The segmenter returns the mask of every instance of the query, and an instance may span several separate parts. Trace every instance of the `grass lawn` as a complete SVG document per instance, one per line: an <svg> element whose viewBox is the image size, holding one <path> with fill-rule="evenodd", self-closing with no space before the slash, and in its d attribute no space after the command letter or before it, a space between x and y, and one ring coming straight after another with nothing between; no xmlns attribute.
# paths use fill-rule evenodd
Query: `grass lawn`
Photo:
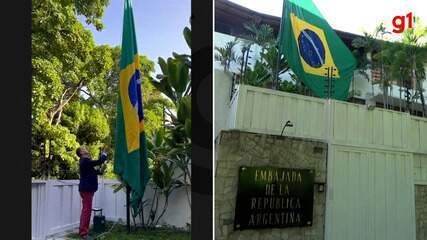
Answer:
<svg viewBox="0 0 427 240"><path fill-rule="evenodd" d="M127 229L125 225L121 225L117 224L110 232L98 237L97 236L101 234L91 232L90 237L93 237L90 239L105 240L165 240L190 240L192 235L188 232L181 231L173 229L165 228L159 228L151 230L148 230L140 228L136 229L133 227L130 234L127 233ZM73 233L69 235L68 234L67 239L79 239L78 233ZM110 230L112 223L108 222L105 229Z"/></svg>

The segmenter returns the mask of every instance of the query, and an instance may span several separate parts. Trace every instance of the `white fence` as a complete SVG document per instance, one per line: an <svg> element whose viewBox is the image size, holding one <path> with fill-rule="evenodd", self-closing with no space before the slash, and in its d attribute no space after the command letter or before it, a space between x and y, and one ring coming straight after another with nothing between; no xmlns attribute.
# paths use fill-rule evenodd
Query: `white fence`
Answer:
<svg viewBox="0 0 427 240"><path fill-rule="evenodd" d="M81 199L78 190L78 180L50 180L46 181L36 180L32 180L32 240L44 240L48 236L76 228L79 224L81 205ZM118 221L119 219L126 220L126 196L124 191L120 191L116 193L113 192L113 185L119 183L114 180L106 180L100 179L98 189L94 196L93 207L99 207L103 209L103 214L107 220ZM169 204L168 209L158 224L166 224L178 227L186 227L186 224L191 222L191 213L187 198L186 192L184 188L180 188L173 192L169 199ZM153 188L148 184L144 198L150 199L153 195ZM160 207L164 205L161 198Z"/></svg>
<svg viewBox="0 0 427 240"><path fill-rule="evenodd" d="M230 129L237 129L250 132L280 135L284 125L288 119L293 123L293 127L286 128L283 135L330 141L334 144L340 144L356 146L383 148L408 152L427 154L427 119L413 116L406 113L377 108L369 111L365 105L354 104L346 102L316 98L267 89L244 85L240 85L237 95L238 101L233 101L226 111L219 112L216 114L228 114L231 122L222 125L215 131ZM218 74L218 78L226 76ZM215 79L222 82L222 79Z"/></svg>

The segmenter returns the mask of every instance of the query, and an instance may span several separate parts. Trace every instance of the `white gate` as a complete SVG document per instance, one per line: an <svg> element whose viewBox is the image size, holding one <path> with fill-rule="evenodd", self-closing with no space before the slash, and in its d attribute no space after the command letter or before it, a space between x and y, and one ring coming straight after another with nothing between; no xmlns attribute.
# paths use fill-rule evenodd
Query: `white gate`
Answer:
<svg viewBox="0 0 427 240"><path fill-rule="evenodd" d="M357 148L332 145L328 165L326 220L325 239L332 240L366 240L370 239L381 240L415 240L415 221L414 198L413 167L412 154L406 153Z"/></svg>

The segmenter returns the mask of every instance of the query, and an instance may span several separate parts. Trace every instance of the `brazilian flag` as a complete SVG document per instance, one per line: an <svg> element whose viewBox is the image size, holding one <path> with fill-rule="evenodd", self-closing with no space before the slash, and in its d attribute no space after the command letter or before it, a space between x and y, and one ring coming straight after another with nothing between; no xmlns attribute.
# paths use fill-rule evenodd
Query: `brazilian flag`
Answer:
<svg viewBox="0 0 427 240"><path fill-rule="evenodd" d="M123 29L121 53L120 65L119 92L117 111L115 141L114 172L120 177L122 181L129 185L131 189L131 196L130 203L134 210L135 215L138 211L139 203L143 196L146 184L148 183L150 176L150 172L148 166L146 143L146 135L144 129L144 113L142 101L141 86L141 79L139 67L136 37L135 30L132 6L131 0L125 0L124 9Z"/></svg>
<svg viewBox="0 0 427 240"><path fill-rule="evenodd" d="M342 100L346 100L356 64L356 60L350 51L323 17L315 5L311 0L285 0L283 7L281 30L279 34L279 46L280 52L284 54L288 61L290 67L300 80L317 96L323 98L327 98L327 90L330 84L332 90L331 98Z"/></svg>

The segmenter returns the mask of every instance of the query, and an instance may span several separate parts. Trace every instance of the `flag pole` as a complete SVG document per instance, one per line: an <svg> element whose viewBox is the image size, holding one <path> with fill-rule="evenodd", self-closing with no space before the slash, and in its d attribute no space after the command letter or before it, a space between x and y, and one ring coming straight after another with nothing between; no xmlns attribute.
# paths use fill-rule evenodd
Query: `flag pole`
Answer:
<svg viewBox="0 0 427 240"><path fill-rule="evenodd" d="M127 211L126 209L127 215L126 214L127 227L127 232L129 235L130 231L130 188L128 184L126 184L126 205Z"/></svg>
<svg viewBox="0 0 427 240"><path fill-rule="evenodd" d="M285 3L286 0L284 0L282 6L282 19L281 17L279 28L277 41L276 45L278 50L278 53L277 57L276 66L275 80L274 87L276 91L278 87L278 77L279 73L280 57L280 53L279 40L282 29L283 14Z"/></svg>

